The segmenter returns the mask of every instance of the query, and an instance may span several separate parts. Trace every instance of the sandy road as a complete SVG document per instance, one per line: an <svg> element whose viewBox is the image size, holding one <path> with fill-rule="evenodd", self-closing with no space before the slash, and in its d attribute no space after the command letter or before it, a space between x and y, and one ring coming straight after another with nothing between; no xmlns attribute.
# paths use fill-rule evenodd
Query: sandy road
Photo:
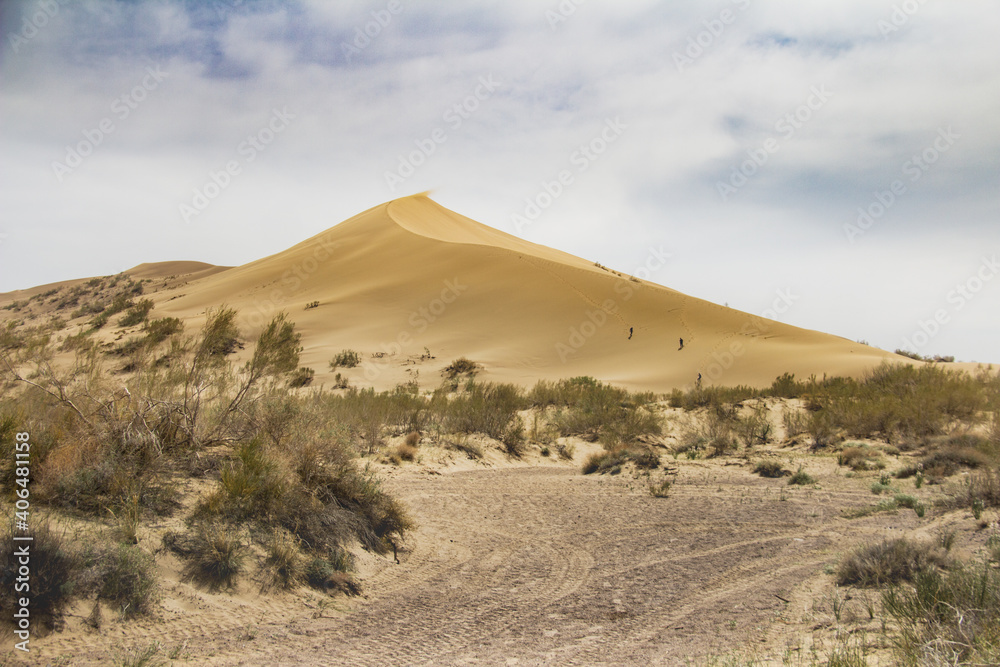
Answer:
<svg viewBox="0 0 1000 667"><path fill-rule="evenodd" d="M682 475L670 498L651 498L640 481L624 477L581 476L576 468L508 468L401 477L389 485L410 507L420 526L399 564L387 567L365 581L368 600L343 617L306 619L286 628L272 628L237 650L216 655L220 664L299 665L519 664L523 665L682 664L690 657L721 652L757 639L780 611L794 586L819 573L830 557L843 521L832 506L845 504L831 494L796 488L781 497L782 481L753 478L740 468Z"/></svg>

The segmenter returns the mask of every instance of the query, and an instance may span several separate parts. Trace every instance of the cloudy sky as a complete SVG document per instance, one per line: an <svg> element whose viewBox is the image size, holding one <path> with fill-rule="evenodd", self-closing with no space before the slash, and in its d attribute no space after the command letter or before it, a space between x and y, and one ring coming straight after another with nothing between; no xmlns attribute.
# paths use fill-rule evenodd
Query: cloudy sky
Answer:
<svg viewBox="0 0 1000 667"><path fill-rule="evenodd" d="M486 224L718 303L887 348L1000 363L1000 37L1000 4L992 0L854 0L528 1L164 0L4 1L0 15L0 291L119 271L141 262L188 259L232 266L275 253L380 202L429 189L440 203Z"/></svg>

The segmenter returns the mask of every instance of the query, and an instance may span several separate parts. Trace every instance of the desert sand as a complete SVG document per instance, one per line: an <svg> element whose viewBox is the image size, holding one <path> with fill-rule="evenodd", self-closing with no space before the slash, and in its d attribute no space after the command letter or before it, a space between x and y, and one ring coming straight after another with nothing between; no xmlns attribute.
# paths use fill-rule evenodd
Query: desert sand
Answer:
<svg viewBox="0 0 1000 667"><path fill-rule="evenodd" d="M366 363L350 372L351 384L386 389L417 378L422 387L436 387L440 369L462 355L484 366L483 379L530 385L539 380L587 375L635 390L665 391L692 386L700 373L705 384L767 386L781 373L790 372L801 378L814 374L857 375L885 359L906 360L894 354L831 335L767 320L600 267L594 262L516 238L444 208L422 194L381 204L284 251L231 269L189 261L140 265L127 272L135 278L164 279L163 288L150 296L156 303L156 317L180 317L193 333L208 309L224 304L239 309L243 333L250 339L279 311L287 311L303 336L302 364L316 370L315 384L330 384L329 359L344 348L359 351ZM0 304L25 298L44 288L0 295Z"/></svg>

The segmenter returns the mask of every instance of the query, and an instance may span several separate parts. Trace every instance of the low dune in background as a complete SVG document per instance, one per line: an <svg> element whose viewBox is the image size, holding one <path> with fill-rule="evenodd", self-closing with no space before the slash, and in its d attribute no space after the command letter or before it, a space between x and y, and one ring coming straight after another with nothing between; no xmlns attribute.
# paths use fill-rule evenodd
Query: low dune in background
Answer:
<svg viewBox="0 0 1000 667"><path fill-rule="evenodd" d="M352 349L362 353L363 365L345 372L353 385L384 389L417 377L422 386L437 386L442 368L463 355L483 365L483 378L529 385L538 380L588 375L633 389L664 390L692 386L700 372L706 384L765 386L787 371L801 378L816 375L857 375L886 359L907 362L903 357L845 339L756 317L613 271L583 259L511 236L448 210L421 194L381 204L285 251L231 269L192 261L142 264L127 272L134 278L170 278L150 297L157 303L153 317L180 317L193 333L208 309L224 304L239 310L242 331L250 338L278 311L287 311L303 335L302 365L316 369L316 385L333 380L327 363L339 350ZM43 288L5 294L0 301L24 298Z"/></svg>

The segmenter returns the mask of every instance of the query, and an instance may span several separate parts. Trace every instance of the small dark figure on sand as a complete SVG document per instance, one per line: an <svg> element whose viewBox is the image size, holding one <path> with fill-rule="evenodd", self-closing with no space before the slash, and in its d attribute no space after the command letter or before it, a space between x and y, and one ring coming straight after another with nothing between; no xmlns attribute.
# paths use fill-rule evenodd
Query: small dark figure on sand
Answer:
<svg viewBox="0 0 1000 667"><path fill-rule="evenodd" d="M631 326L629 332L629 338L628 336L629 341L632 337L633 333L633 329Z"/></svg>
<svg viewBox="0 0 1000 667"><path fill-rule="evenodd" d="M679 349L683 349L684 346L684 342L683 338L680 338L679 341Z"/></svg>

